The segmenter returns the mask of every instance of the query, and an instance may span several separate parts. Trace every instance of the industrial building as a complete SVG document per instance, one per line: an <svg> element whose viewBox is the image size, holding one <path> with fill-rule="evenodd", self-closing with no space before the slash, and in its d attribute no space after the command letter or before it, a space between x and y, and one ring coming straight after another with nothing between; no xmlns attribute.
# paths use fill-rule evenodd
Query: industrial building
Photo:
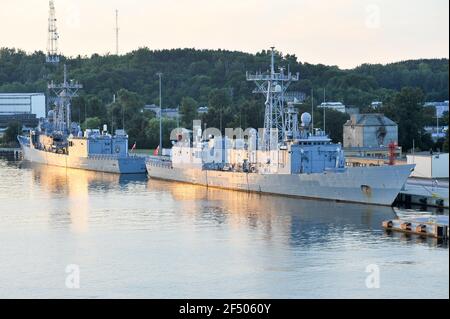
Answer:
<svg viewBox="0 0 450 319"><path fill-rule="evenodd" d="M412 154L407 155L407 164L415 164L416 166L411 176L419 178L449 178L449 153L433 154L428 153L430 152L422 152L424 153Z"/></svg>
<svg viewBox="0 0 450 319"><path fill-rule="evenodd" d="M343 142L344 148L376 148L385 147L393 142L398 144L398 128L397 124L382 114L354 114L344 125Z"/></svg>
<svg viewBox="0 0 450 319"><path fill-rule="evenodd" d="M42 118L46 116L46 101L44 93L0 93L0 116L5 115L28 114L35 114L37 118Z"/></svg>
<svg viewBox="0 0 450 319"><path fill-rule="evenodd" d="M28 130L34 127L38 124L38 119L46 116L46 99L44 93L0 93L0 135L4 132L10 123L16 121L22 123L24 130Z"/></svg>

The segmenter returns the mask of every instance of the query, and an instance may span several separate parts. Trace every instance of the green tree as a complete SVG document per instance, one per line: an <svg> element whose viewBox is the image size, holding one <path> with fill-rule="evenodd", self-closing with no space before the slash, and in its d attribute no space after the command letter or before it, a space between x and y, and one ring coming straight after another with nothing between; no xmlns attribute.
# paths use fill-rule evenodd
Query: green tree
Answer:
<svg viewBox="0 0 450 319"><path fill-rule="evenodd" d="M22 125L19 121L15 121L9 123L3 137L3 143L8 144L16 144L17 142L17 135L20 135L22 132Z"/></svg>
<svg viewBox="0 0 450 319"><path fill-rule="evenodd" d="M147 138L148 144L150 147L155 148L159 145L159 118L153 118L149 120L148 125L146 129L145 134ZM171 147L170 134L177 126L177 122L175 120L163 118L162 121L163 145L166 148Z"/></svg>
<svg viewBox="0 0 450 319"><path fill-rule="evenodd" d="M131 140L139 141L139 148L146 142L145 133L153 116L141 111L146 103L159 102L159 82L155 72L163 71L163 105L173 107L180 104L184 97L190 97L201 105L210 107L210 113L201 117L210 127L263 127L264 99L253 95L254 83L246 81L245 71L255 72L268 70L270 60L270 52L266 50L253 54L235 51L183 49L155 50L141 48L122 56L94 54L90 56L60 57L68 67L69 76L84 85L79 97L72 101L72 118L82 123L88 117L97 117L111 128L120 128L124 126ZM392 106L392 112L397 112L391 102L403 87L417 87L424 92L426 101L439 101L448 100L449 88L448 59L424 59L404 61L385 65L377 64L365 64L353 69L340 69L336 66L316 65L300 61L296 56L277 52L275 57L276 67L287 67L292 73L300 72L301 81L290 84L292 90L307 93L314 89L314 101L322 101L323 95L321 88L326 88L327 101L342 101L345 105L359 107L364 113L372 101L381 101L387 106ZM62 82L63 76L62 68L56 68L42 63L45 58L45 52L28 53L12 48L0 48L0 92L41 92L46 90L48 81ZM419 130L416 137L409 136L406 123L401 123L400 135L407 140L417 139L415 144L426 150L430 137ZM331 129L333 120L331 112L327 119L330 136L340 136L338 130ZM398 118L414 123L417 119L400 112ZM321 113L314 116L316 123L320 123ZM116 102L111 104L114 93L117 97ZM310 112L310 102L305 109Z"/></svg>
<svg viewBox="0 0 450 319"><path fill-rule="evenodd" d="M105 121L107 120L107 110L105 105L98 96L91 96L87 99L86 106L86 117L91 116L96 116Z"/></svg>
<svg viewBox="0 0 450 319"><path fill-rule="evenodd" d="M325 109L325 131L334 142L343 142L343 127L346 122L350 119L350 115L335 110L329 109ZM319 115L321 116L317 117L316 126L323 129L323 109L318 109L320 110Z"/></svg>
<svg viewBox="0 0 450 319"><path fill-rule="evenodd" d="M423 107L424 101L424 95L421 89L417 88L406 87L394 96L392 100L385 106L382 109L386 116L390 118L398 124L399 144L406 150L412 149L414 139L417 147L424 149L429 148L429 142L423 129L426 123L426 119L424 115Z"/></svg>
<svg viewBox="0 0 450 319"><path fill-rule="evenodd" d="M224 133L225 129L232 120L235 113L233 112L229 90L223 89L215 89L210 92L208 100L208 113L204 114L203 121L209 127L214 127L220 129Z"/></svg>
<svg viewBox="0 0 450 319"><path fill-rule="evenodd" d="M184 97L181 101L180 113L181 115L181 124L186 128L188 128L192 126L193 119L194 120L198 118L197 108L198 110L198 105L197 101L190 97Z"/></svg>
<svg viewBox="0 0 450 319"><path fill-rule="evenodd" d="M85 122L83 123L82 127L84 130L87 129L100 129L102 125L102 122L100 118L96 117L90 117L92 118L87 118Z"/></svg>
<svg viewBox="0 0 450 319"><path fill-rule="evenodd" d="M449 151L449 133L447 129L446 135L445 142L444 140L443 147L443 152L444 152L448 153Z"/></svg>
<svg viewBox="0 0 450 319"><path fill-rule="evenodd" d="M107 113L107 120L111 125L113 129L121 128L125 129L128 133L130 140L134 140L139 139L139 135L141 135L142 131L132 129L136 129L140 128L132 125L136 122L136 117L140 117L144 120L143 103L139 95L134 92L129 91L125 89L121 89L118 93L115 103L111 103L108 108Z"/></svg>

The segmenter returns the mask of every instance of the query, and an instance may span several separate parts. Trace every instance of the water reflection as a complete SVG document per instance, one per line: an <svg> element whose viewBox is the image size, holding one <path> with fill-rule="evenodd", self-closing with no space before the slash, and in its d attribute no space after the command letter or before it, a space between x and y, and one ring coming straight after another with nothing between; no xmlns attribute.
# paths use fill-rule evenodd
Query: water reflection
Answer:
<svg viewBox="0 0 450 319"><path fill-rule="evenodd" d="M153 229L158 224L170 225L174 229L180 225L191 225L198 228L194 231L215 227L225 227L232 230L256 230L263 240L283 242L293 247L298 246L308 247L330 243L332 248L338 240L352 246L352 241L359 243L362 235L366 243L371 244L380 239L393 239L391 235L385 234L381 226L383 220L395 218L394 210L389 207L342 203L275 196L216 189L193 185L149 179L142 174L132 175L121 175L40 165L22 162L20 168L30 170L34 185L41 187L35 192L42 191L47 193L51 207L48 211L49 224L55 227L68 224L72 230L80 233L88 231L90 223L100 222L118 227L136 227L140 229ZM400 236L401 241L409 243L413 240L418 243L435 243L429 239L404 238Z"/></svg>
<svg viewBox="0 0 450 319"><path fill-rule="evenodd" d="M127 187L130 183L134 183L138 182L145 183L147 179L146 175L139 174L121 175L74 169L43 165L26 162L20 162L19 168L24 169L28 169L31 173L33 182L37 185L52 198L57 201L57 206L49 210L49 221L59 225L65 222L70 223L71 229L76 232L84 232L88 230L89 222L89 213L92 209L90 192L102 192L119 191Z"/></svg>
<svg viewBox="0 0 450 319"><path fill-rule="evenodd" d="M244 193L148 179L144 176L123 176L45 166L7 163L0 160L0 243L0 296L75 297L114 297L223 298L388 297L407 297L448 296L448 249L416 237L384 232L380 222L396 217L392 208L300 199ZM82 265L82 288L74 293L64 288L65 266L73 263ZM366 266L374 262L383 270L381 290L368 290L365 285ZM421 290L416 290L416 282L421 282Z"/></svg>
<svg viewBox="0 0 450 319"><path fill-rule="evenodd" d="M324 243L336 240L336 236L342 236L358 232L368 233L373 230L380 230L382 221L386 219L392 219L395 215L391 207L373 206L291 198L208 188L199 186L177 183L148 180L148 190L158 192L170 192L173 199L181 204L181 213L199 219L213 220L218 224L226 223L231 227L239 228L244 222L246 227L263 229L267 239L272 238L275 233L288 234L290 245L310 245Z"/></svg>

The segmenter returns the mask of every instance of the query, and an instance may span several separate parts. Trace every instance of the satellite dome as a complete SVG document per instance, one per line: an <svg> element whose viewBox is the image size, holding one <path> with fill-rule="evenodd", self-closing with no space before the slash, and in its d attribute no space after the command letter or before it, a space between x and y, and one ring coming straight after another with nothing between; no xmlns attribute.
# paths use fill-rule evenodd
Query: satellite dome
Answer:
<svg viewBox="0 0 450 319"><path fill-rule="evenodd" d="M312 118L310 113L306 112L304 113L302 113L301 118L301 123L303 127L309 126L311 122L311 120Z"/></svg>
<svg viewBox="0 0 450 319"><path fill-rule="evenodd" d="M280 93L282 90L281 86L277 84L276 86L275 84L274 90L276 93Z"/></svg>

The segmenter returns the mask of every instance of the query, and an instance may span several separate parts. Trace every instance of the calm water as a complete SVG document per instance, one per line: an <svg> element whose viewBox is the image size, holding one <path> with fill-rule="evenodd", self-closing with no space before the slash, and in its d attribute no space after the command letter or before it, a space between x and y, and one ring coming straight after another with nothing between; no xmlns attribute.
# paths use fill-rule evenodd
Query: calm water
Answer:
<svg viewBox="0 0 450 319"><path fill-rule="evenodd" d="M449 298L449 249L431 239L425 240L398 234L386 235L380 226L382 220L394 217L392 209L388 208L263 196L150 180L141 176L126 177L50 167L30 167L0 160L0 297L50 298L54 297L121 298L323 298L395 298L399 297L414 298ZM80 289L66 288L66 267L72 263L80 268ZM366 266L376 264L380 271L380 289L366 288Z"/></svg>

